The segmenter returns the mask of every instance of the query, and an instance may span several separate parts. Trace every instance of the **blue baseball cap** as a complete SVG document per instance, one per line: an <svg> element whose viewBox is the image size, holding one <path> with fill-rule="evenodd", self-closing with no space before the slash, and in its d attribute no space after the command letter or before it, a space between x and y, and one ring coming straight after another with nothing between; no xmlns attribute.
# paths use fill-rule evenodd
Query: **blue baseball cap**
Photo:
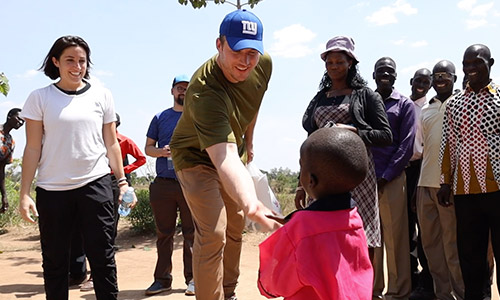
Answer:
<svg viewBox="0 0 500 300"><path fill-rule="evenodd" d="M172 89L177 83L181 82L185 82L189 83L190 81L190 77L184 74L183 74L176 76L173 81L172 85Z"/></svg>
<svg viewBox="0 0 500 300"><path fill-rule="evenodd" d="M252 13L244 9L234 11L226 15L220 26L220 35L225 36L229 46L234 51L250 48L256 50L262 54L264 53L262 40L263 28L261 21Z"/></svg>

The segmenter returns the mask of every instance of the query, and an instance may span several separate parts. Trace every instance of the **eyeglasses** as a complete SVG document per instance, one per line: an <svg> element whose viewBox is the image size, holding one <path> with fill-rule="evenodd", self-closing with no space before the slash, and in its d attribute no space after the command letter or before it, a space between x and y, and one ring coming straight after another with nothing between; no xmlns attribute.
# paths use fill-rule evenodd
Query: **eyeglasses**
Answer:
<svg viewBox="0 0 500 300"><path fill-rule="evenodd" d="M186 91L187 89L181 86L177 86L176 89L177 91L181 93Z"/></svg>
<svg viewBox="0 0 500 300"><path fill-rule="evenodd" d="M440 79L451 80L453 77L455 75L447 72L437 72L432 74L434 80Z"/></svg>

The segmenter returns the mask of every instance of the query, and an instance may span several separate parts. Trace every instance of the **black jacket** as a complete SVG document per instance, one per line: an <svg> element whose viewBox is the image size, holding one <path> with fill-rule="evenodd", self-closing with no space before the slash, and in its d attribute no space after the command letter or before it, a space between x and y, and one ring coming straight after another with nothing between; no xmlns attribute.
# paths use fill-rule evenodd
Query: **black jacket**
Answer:
<svg viewBox="0 0 500 300"><path fill-rule="evenodd" d="M367 87L364 87L359 89L355 89L350 96L351 100L349 110L353 124L358 130L358 134L367 146L387 146L392 144L392 132L388 121L384 103L380 95ZM320 102L325 96L327 89L323 89L316 94L309 104L304 114L302 123L305 130L310 134L318 129L313 117L314 113Z"/></svg>

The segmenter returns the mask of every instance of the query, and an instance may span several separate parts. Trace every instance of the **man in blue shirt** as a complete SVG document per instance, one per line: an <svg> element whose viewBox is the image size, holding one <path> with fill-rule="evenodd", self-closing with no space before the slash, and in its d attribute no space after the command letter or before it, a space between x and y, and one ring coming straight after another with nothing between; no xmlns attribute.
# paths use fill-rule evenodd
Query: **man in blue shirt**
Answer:
<svg viewBox="0 0 500 300"><path fill-rule="evenodd" d="M156 223L157 241L157 253L158 257L154 275L154 283L146 290L145 295L152 295L171 290L172 278L172 266L173 240L176 229L177 212L179 208L184 241L183 246L184 275L187 288L184 294L191 295L195 294L192 270L192 249L194 237L194 226L190 211L185 200L173 167L169 145L173 132L182 113L185 93L190 79L187 75L179 75L174 78L171 91L174 98L174 106L154 116L148 129L145 150L146 155L157 158L156 163L156 170L157 176L150 186L150 201Z"/></svg>
<svg viewBox="0 0 500 300"><path fill-rule="evenodd" d="M373 77L377 85L377 91L384 101L393 137L392 145L384 147L371 147L376 170L383 244L386 248L388 275L388 287L385 296L385 300L408 299L411 292L411 276L409 252L409 242L405 168L413 154L413 148L415 137L415 111L413 102L408 98L402 95L393 87L397 76L395 63L393 59L388 57L383 57L376 62L374 70ZM375 274L374 287L374 298L381 298L384 287L383 260L383 248L376 248L374 270Z"/></svg>

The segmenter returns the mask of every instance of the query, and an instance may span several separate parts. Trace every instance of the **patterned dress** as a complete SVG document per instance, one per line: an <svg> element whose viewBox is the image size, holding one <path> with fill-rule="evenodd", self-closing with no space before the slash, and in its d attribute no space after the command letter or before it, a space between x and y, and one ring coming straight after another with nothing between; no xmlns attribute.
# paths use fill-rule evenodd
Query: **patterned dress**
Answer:
<svg viewBox="0 0 500 300"><path fill-rule="evenodd" d="M378 205L377 182L373 158L369 147L366 147L368 155L369 168L365 180L352 191L352 196L358 206L359 213L363 221L368 247L372 248L381 246L380 222ZM318 128L327 127L331 127L332 123L352 124L351 117L349 113L350 100L350 96L340 96L338 97L327 98L327 100L331 100L332 104L317 107L314 113L313 117Z"/></svg>
<svg viewBox="0 0 500 300"><path fill-rule="evenodd" d="M1 128L0 131L0 161L5 161L6 164L10 164L13 162L13 158L12 154L14 150L15 146L15 142L10 134L5 134L3 130Z"/></svg>

